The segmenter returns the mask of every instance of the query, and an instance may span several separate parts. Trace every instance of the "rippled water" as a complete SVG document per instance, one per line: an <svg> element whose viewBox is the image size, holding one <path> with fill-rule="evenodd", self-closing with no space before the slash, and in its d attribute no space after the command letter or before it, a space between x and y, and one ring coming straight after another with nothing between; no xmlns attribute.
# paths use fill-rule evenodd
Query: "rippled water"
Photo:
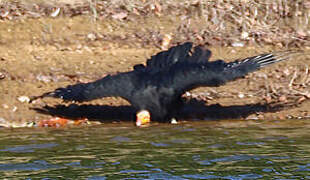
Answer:
<svg viewBox="0 0 310 180"><path fill-rule="evenodd" d="M127 179L264 179L310 179L310 120L288 120L284 121L255 122L251 121L228 121L192 122L176 125L164 124L156 125L146 128L138 128L130 124L112 124L89 127L66 129L43 129L39 128L29 129L0 129L0 178L29 179Z"/></svg>

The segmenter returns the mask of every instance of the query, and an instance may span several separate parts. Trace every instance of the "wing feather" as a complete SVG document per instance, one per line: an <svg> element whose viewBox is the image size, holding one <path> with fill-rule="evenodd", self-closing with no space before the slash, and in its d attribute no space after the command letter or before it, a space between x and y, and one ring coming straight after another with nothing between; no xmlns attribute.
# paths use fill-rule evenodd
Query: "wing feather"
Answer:
<svg viewBox="0 0 310 180"><path fill-rule="evenodd" d="M193 52L192 49L193 44L189 42L183 44L172 47L166 51L163 51L151 57L151 59L147 60L147 65L144 69L149 72L154 74L163 70L171 68L173 66L178 63L198 63L207 62L209 59L211 55L211 51L200 46L195 46Z"/></svg>
<svg viewBox="0 0 310 180"><path fill-rule="evenodd" d="M261 68L281 61L289 59L295 53L291 51L287 51L279 53L273 53L263 54L243 59L244 60L237 60L233 62L227 63L221 60L211 62L201 63L187 63L181 64L172 68L170 74L173 74L170 78L170 82L177 93L181 94L197 87L206 86L218 86L230 81L243 77L247 74L251 72L255 71ZM169 74L166 75L169 76Z"/></svg>
<svg viewBox="0 0 310 180"><path fill-rule="evenodd" d="M63 88L59 88L51 92L44 93L43 95L39 96L32 97L31 100L32 101L39 98L50 97L56 98L60 98L66 101L75 101L80 102L87 101L104 97L114 96L118 96L126 99L130 98L132 93L135 89L136 73L134 72L129 72L127 73L122 73L115 75L111 76L109 75L103 78L93 82L87 83L81 83L73 85L68 86Z"/></svg>

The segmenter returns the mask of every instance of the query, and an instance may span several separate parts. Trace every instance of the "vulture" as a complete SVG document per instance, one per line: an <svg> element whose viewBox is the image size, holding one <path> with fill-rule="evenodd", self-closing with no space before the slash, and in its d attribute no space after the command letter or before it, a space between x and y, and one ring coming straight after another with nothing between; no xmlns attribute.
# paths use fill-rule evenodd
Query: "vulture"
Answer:
<svg viewBox="0 0 310 180"><path fill-rule="evenodd" d="M222 60L208 61L211 55L211 51L200 46L194 46L191 42L187 42L173 47L165 51L160 52L146 61L146 64L136 64L131 71L119 73L115 75L108 75L98 80L87 83L80 83L51 91L38 96L31 97L31 101L40 98L48 97L59 98L68 101L82 102L111 96L124 98L136 109L136 121L138 126L141 120L149 119L152 121L166 122L174 119L178 111L182 108L183 102L181 97L186 92L201 86L216 87L245 76L249 73L260 69L266 66L288 59L291 51L286 51L274 53L267 53L230 62L226 62Z"/></svg>

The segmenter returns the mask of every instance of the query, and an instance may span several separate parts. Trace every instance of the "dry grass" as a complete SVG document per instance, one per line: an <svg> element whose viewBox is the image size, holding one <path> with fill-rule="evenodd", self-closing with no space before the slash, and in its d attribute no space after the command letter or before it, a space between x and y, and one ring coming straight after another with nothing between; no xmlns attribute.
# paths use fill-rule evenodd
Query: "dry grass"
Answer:
<svg viewBox="0 0 310 180"><path fill-rule="evenodd" d="M135 18L161 18L165 17L178 22L173 24L178 24L177 32L174 32L175 37L172 42L191 41L213 45L220 45L243 46L247 44L267 44L276 45L280 47L289 47L309 45L310 27L309 23L310 11L310 0L305 0L301 1L273 0L262 2L255 0L227 0L207 1L199 0L191 1L179 0L181 1L163 0L152 1L142 0L119 0L113 1L89 0L76 0L44 1L40 0L22 1L18 0L16 1L2 0L0 19L4 20L8 20L24 18L31 18L69 16L89 16L91 21L95 22L107 19L124 22L135 21Z"/></svg>

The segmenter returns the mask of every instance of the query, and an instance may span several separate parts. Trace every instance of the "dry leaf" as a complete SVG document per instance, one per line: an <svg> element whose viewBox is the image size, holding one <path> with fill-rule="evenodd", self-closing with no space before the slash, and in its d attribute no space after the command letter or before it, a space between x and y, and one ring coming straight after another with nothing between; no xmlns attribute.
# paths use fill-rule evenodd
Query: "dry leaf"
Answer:
<svg viewBox="0 0 310 180"><path fill-rule="evenodd" d="M126 18L128 15L128 13L124 12L119 12L121 13L113 14L112 17L114 19L120 20Z"/></svg>

